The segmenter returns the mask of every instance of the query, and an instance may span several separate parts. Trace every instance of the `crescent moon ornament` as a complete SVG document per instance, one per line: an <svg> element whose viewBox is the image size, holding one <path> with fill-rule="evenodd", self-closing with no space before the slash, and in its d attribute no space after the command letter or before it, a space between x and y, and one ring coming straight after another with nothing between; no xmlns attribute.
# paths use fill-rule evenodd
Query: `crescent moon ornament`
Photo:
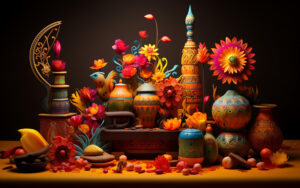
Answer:
<svg viewBox="0 0 300 188"><path fill-rule="evenodd" d="M50 74L51 70L51 66L50 65L49 60L51 56L49 54L58 36L62 22L63 21L59 21L52 23L47 26L38 33L35 37L31 45L29 53L29 61L31 69L34 75L38 80L40 82L46 87L47 91L47 95L45 99L43 101L43 107L46 112L49 112L49 101L51 86L52 86L48 81Z"/></svg>
<svg viewBox="0 0 300 188"><path fill-rule="evenodd" d="M29 55L29 60L31 68L36 78L43 84L45 84L50 87L51 85L47 80L51 71L51 67L49 61L50 56L49 53L51 50L56 40L60 30L60 26L62 23L62 21L57 21L47 26L38 33L34 39L31 45Z"/></svg>

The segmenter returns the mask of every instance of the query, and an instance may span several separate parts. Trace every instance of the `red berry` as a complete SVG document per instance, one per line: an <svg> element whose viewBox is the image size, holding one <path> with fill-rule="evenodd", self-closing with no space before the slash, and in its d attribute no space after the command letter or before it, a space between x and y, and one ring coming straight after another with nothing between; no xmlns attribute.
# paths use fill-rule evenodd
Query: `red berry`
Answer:
<svg viewBox="0 0 300 188"><path fill-rule="evenodd" d="M258 162L256 165L257 169L260 170L265 170L265 163L263 162Z"/></svg>
<svg viewBox="0 0 300 188"><path fill-rule="evenodd" d="M273 153L269 148L265 148L260 151L260 155L262 159L268 159L272 157Z"/></svg>
<svg viewBox="0 0 300 188"><path fill-rule="evenodd" d="M16 156L22 155L26 153L26 151L22 148L18 148L20 149L16 149L14 153Z"/></svg>
<svg viewBox="0 0 300 188"><path fill-rule="evenodd" d="M103 173L108 173L108 170L107 169L103 169Z"/></svg>
<svg viewBox="0 0 300 188"><path fill-rule="evenodd" d="M84 166L85 171L88 171L92 168L88 165Z"/></svg>

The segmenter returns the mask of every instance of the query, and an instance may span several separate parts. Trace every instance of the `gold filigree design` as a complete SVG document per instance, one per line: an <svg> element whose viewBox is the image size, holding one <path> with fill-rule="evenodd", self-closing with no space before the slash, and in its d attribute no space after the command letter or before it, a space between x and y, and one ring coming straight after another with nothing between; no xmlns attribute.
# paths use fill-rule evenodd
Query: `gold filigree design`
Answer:
<svg viewBox="0 0 300 188"><path fill-rule="evenodd" d="M60 29L61 21L59 21L51 24L46 27L37 34L31 45L29 57L31 69L38 80L44 84L51 86L47 80L49 77L51 71L51 67L49 61L49 60L51 56L49 54L57 38ZM45 76L46 78L43 77Z"/></svg>
<svg viewBox="0 0 300 188"><path fill-rule="evenodd" d="M188 49L183 49L182 51L183 53L181 61L182 66L183 65L194 65L198 64L197 57L197 50L192 48L186 48Z"/></svg>

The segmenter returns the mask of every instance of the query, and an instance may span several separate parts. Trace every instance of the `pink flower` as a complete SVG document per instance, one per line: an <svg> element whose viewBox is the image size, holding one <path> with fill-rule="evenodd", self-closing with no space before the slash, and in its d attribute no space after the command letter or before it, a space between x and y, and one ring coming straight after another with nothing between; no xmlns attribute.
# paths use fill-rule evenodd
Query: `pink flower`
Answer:
<svg viewBox="0 0 300 188"><path fill-rule="evenodd" d="M83 116L82 118L82 115L74 115L76 116L72 116L72 117L68 119L69 124L70 124L75 127L77 127L81 124Z"/></svg>
<svg viewBox="0 0 300 188"><path fill-rule="evenodd" d="M52 69L55 71L64 71L65 69L66 62L64 62L61 60L52 60Z"/></svg>
<svg viewBox="0 0 300 188"><path fill-rule="evenodd" d="M98 121L97 121L90 119L86 119L85 121L84 119L84 124L87 124L89 126L90 130L93 128L95 130L99 125Z"/></svg>
<svg viewBox="0 0 300 188"><path fill-rule="evenodd" d="M112 47L114 51L118 54L125 54L125 50L126 52L129 47L129 45L126 46L125 42L119 39L118 39L114 41L116 42L115 43Z"/></svg>
<svg viewBox="0 0 300 188"><path fill-rule="evenodd" d="M162 36L160 40L165 43L167 43L173 41L167 36L163 36L163 38Z"/></svg>
<svg viewBox="0 0 300 188"><path fill-rule="evenodd" d="M146 31L139 31L139 34L141 38L147 38L148 36Z"/></svg>
<svg viewBox="0 0 300 188"><path fill-rule="evenodd" d="M60 54L61 50L61 45L59 41L57 40L56 40L54 45L53 48L55 55L56 58L58 58Z"/></svg>
<svg viewBox="0 0 300 188"><path fill-rule="evenodd" d="M140 56L135 56L135 64L133 66L140 69L149 67L150 63L151 64L143 54L138 55Z"/></svg>
<svg viewBox="0 0 300 188"><path fill-rule="evenodd" d="M204 99L204 105L206 105L209 100L210 97L209 96L205 96Z"/></svg>
<svg viewBox="0 0 300 188"><path fill-rule="evenodd" d="M154 20L154 16L152 14L148 14L144 16L147 20Z"/></svg>

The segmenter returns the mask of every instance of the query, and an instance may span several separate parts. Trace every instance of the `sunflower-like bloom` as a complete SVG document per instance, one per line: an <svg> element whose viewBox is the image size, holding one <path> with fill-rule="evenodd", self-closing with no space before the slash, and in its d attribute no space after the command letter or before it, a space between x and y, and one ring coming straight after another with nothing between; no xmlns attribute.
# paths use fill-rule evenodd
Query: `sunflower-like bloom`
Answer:
<svg viewBox="0 0 300 188"><path fill-rule="evenodd" d="M164 128L164 129L169 130L174 130L179 129L179 128L181 124L181 119L179 120L176 118L172 118L174 119L166 119L168 120L163 122Z"/></svg>
<svg viewBox="0 0 300 188"><path fill-rule="evenodd" d="M85 110L87 107L86 108L86 103L81 100L80 96L78 91L74 91L76 92L71 95L70 103L75 106L78 111L82 114L85 114Z"/></svg>
<svg viewBox="0 0 300 188"><path fill-rule="evenodd" d="M56 166L57 166L63 163L63 162L71 164L75 163L75 157L76 153L75 146L71 140L68 139L70 138L65 138L60 136L57 136L53 137L52 143L49 149L49 157L52 163Z"/></svg>
<svg viewBox="0 0 300 188"><path fill-rule="evenodd" d="M97 59L99 60L94 60L94 66L91 66L90 69L92 69L99 70L107 65L107 63L103 60L105 59Z"/></svg>
<svg viewBox="0 0 300 188"><path fill-rule="evenodd" d="M162 107L165 108L169 109L178 107L182 100L182 93L183 95L182 87L177 81L175 78L170 77L169 79L165 79L157 85L158 91L157 90L157 95L159 96Z"/></svg>
<svg viewBox="0 0 300 188"><path fill-rule="evenodd" d="M157 83L163 80L165 76L165 73L162 71L156 70L152 77L152 81L153 80Z"/></svg>
<svg viewBox="0 0 300 188"><path fill-rule="evenodd" d="M147 61L156 60L157 56L159 55L157 51L159 50L154 46L156 45L152 45L150 44L148 45L144 45L144 47L141 47L141 49L139 53L142 54L146 55L144 56L149 60Z"/></svg>
<svg viewBox="0 0 300 188"><path fill-rule="evenodd" d="M196 112L192 115L186 114L187 116L186 123L189 128L192 128L202 130L200 131L204 132L206 127L207 115L206 113Z"/></svg>
<svg viewBox="0 0 300 188"><path fill-rule="evenodd" d="M239 40L239 42L235 36L231 41L227 36L225 41L221 40L219 45L216 42L216 48L212 48L213 53L211 56L212 60L207 63L211 65L210 70L214 70L213 75L218 76L218 80L222 79L223 84L227 82L230 84L232 82L236 85L238 81L241 82L244 80L248 80L248 76L251 75L251 70L255 69L253 65L256 61L252 58L256 55L252 52L251 54L252 48L247 48L248 44L243 42L243 40Z"/></svg>

